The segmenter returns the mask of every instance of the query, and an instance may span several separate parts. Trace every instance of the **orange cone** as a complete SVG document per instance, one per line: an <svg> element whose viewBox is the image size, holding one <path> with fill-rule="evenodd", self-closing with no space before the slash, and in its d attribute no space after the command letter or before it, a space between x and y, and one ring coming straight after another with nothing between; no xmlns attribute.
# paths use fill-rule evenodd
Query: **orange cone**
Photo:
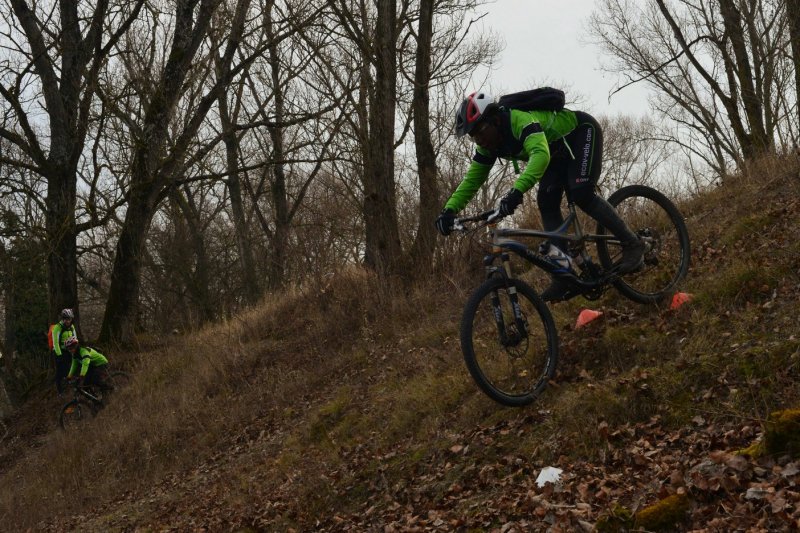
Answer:
<svg viewBox="0 0 800 533"><path fill-rule="evenodd" d="M575 325L576 329L584 326L594 320L603 315L602 312L589 309L583 309L579 314Z"/></svg>
<svg viewBox="0 0 800 533"><path fill-rule="evenodd" d="M693 297L691 293L678 292L674 294L672 301L670 305L670 309L673 310L677 309L682 306L682 305L691 301Z"/></svg>

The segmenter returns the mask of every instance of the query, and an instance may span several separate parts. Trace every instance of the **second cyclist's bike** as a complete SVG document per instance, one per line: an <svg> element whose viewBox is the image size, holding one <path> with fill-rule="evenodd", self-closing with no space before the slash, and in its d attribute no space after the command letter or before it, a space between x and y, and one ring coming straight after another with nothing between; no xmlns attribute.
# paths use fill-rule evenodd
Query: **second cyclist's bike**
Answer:
<svg viewBox="0 0 800 533"><path fill-rule="evenodd" d="M93 386L87 387L79 386L77 382L72 382L74 397L63 406L59 413L59 425L65 431L75 429L95 417L100 410L106 406L113 397L130 383L130 375L123 371L110 371L103 379L103 386Z"/></svg>
<svg viewBox="0 0 800 533"><path fill-rule="evenodd" d="M454 229L468 233L485 227L492 247L484 259L487 278L470 296L464 308L460 329L460 341L467 368L479 387L494 400L507 406L524 406L534 401L554 376L558 358L558 337L556 327L549 308L530 285L512 274L509 253L517 255L568 286L565 300L579 295L594 301L612 286L631 300L645 304L659 303L669 297L688 273L690 258L690 241L684 218L672 202L660 192L647 186L633 185L618 189L607 199L645 245L643 264L634 272L620 273L616 266L622 254L621 242L599 223L594 233L584 233L574 203L567 197L569 213L563 225L554 232L514 228L505 229L496 227L501 216L496 209L473 216L456 219ZM569 269L547 257L546 247L525 245L520 238L563 242L576 267Z"/></svg>

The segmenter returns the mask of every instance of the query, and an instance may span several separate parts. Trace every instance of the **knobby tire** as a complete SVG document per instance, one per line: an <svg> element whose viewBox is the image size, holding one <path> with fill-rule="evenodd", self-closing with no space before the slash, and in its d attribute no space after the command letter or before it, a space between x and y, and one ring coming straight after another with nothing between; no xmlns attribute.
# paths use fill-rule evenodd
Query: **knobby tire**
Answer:
<svg viewBox="0 0 800 533"><path fill-rule="evenodd" d="M95 416L98 409L90 401L83 398L78 398L71 401L64 405L59 415L59 425L63 430L68 431L71 429L75 429Z"/></svg>
<svg viewBox="0 0 800 533"><path fill-rule="evenodd" d="M609 203L616 208L619 214L634 233L647 240L655 246L646 252L642 268L622 276L614 282L615 288L626 297L636 302L645 304L661 302L671 295L687 274L690 261L690 244L688 231L682 214L669 199L657 190L641 185L631 185L619 189L608 198ZM610 270L621 255L621 246L600 240L597 244L597 251L602 267ZM610 233L599 223L596 230L599 235Z"/></svg>
<svg viewBox="0 0 800 533"><path fill-rule="evenodd" d="M554 374L558 358L558 340L556 327L549 309L532 288L521 280L492 277L477 288L466 303L462 317L460 336L462 350L466 365L472 377L482 391L494 400L504 405L516 407L530 404L540 395ZM508 289L511 285L516 288L519 306L525 318L527 333L514 345L503 346L500 340L494 309L491 300L494 295L499 297L505 329L508 337L518 333L513 314Z"/></svg>
<svg viewBox="0 0 800 533"><path fill-rule="evenodd" d="M126 372L122 371L111 371L108 376L107 383L112 389L104 391L103 396L103 401L107 404L110 399L119 394L121 390L129 386L131 379L130 375Z"/></svg>

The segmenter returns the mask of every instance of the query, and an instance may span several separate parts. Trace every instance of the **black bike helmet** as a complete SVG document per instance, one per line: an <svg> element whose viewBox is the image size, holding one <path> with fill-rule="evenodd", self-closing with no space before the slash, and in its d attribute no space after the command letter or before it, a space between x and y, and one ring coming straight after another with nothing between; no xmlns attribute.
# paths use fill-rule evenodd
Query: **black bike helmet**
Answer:
<svg viewBox="0 0 800 533"><path fill-rule="evenodd" d="M455 133L457 137L461 137L469 133L485 118L498 109L498 106L490 94L483 92L474 92L463 100L456 113L455 122Z"/></svg>
<svg viewBox="0 0 800 533"><path fill-rule="evenodd" d="M66 308L61 311L61 316L62 320L73 320L74 318L74 314L73 310L69 308Z"/></svg>

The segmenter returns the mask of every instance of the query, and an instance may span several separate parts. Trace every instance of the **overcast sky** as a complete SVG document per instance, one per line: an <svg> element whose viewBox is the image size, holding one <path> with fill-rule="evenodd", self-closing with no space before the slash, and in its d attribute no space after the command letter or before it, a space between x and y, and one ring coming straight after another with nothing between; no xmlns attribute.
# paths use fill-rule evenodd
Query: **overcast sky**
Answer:
<svg viewBox="0 0 800 533"><path fill-rule="evenodd" d="M483 29L490 29L504 40L506 45L490 75L488 90L494 95L526 89L543 80L556 84L565 83L586 98L583 110L597 115L622 113L640 115L647 113L647 92L642 82L624 89L609 100L608 95L618 84L617 75L604 73L598 68L601 62L609 63L599 48L589 43L590 37L586 34L589 17L599 4L594 0L497 0L478 8L476 14L488 13L482 21ZM480 83L481 79L476 79L475 84ZM469 92L479 88L471 87Z"/></svg>

